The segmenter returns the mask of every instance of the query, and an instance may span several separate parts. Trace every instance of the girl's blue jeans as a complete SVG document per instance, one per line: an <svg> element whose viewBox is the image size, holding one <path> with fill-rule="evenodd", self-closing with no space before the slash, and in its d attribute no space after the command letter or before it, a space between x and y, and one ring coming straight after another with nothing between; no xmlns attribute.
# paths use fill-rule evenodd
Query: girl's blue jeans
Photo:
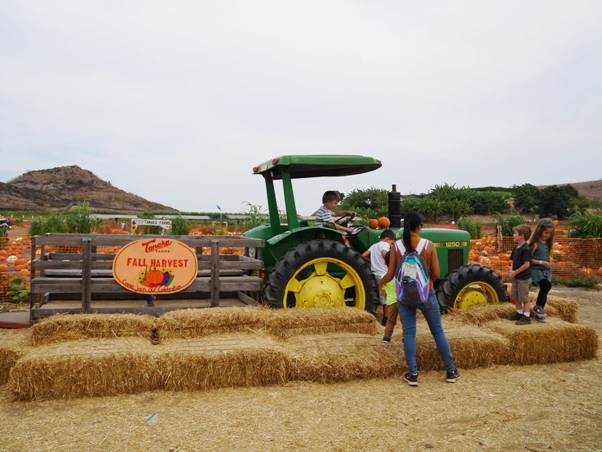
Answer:
<svg viewBox="0 0 602 452"><path fill-rule="evenodd" d="M444 332L441 320L440 306L434 289L431 289L428 300L424 307L416 308L406 306L398 302L398 307L403 329L403 341L405 357L409 373L414 374L418 374L416 355L416 311L421 310L427 322L445 366L446 371L451 373L455 371L455 365L449 344Z"/></svg>

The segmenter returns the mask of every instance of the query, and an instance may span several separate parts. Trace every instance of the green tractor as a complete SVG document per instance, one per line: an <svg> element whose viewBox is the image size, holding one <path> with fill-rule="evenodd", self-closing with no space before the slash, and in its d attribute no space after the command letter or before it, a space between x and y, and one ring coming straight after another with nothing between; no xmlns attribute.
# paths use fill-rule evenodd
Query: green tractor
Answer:
<svg viewBox="0 0 602 452"><path fill-rule="evenodd" d="M353 155L288 155L273 159L254 168L253 173L263 176L267 191L269 223L249 230L245 236L266 240L263 255L266 279L264 294L266 301L272 306L278 308L340 306L349 306L374 312L379 299L378 286L367 262L361 257L362 253L379 240L381 230L363 226L355 227L351 233L345 233L331 227L310 225L299 219L296 208L292 180L298 178L348 176L369 172L381 168L381 161L370 157ZM443 310L451 308L465 308L471 305L507 301L506 287L494 271L480 265L467 265L470 237L467 231L449 229L425 228L420 234L434 243L437 249L442 275L447 275L436 283L438 297ZM394 190L389 194L389 215L391 228L399 239L402 235L399 193ZM282 181L287 223L281 223L274 183L277 179ZM349 225L353 216L343 216L336 219L339 224Z"/></svg>

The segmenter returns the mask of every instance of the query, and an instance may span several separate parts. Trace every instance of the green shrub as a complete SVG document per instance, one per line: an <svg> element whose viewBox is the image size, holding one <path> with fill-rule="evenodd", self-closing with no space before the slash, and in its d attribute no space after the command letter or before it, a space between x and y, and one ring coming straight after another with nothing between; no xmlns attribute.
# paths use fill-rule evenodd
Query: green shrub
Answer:
<svg viewBox="0 0 602 452"><path fill-rule="evenodd" d="M519 215L512 215L504 218L500 213L493 215L496 222L496 231L498 226L502 226L502 236L512 236L514 232L513 228L521 224L525 224L526 222L525 218Z"/></svg>
<svg viewBox="0 0 602 452"><path fill-rule="evenodd" d="M598 238L602 237L602 216L597 216L593 215L587 211L578 209L571 218L570 224L572 229L571 234L572 237L583 238Z"/></svg>
<svg viewBox="0 0 602 452"><path fill-rule="evenodd" d="M45 234L45 221L43 218L37 217L32 220L29 230L29 235L33 236L36 235L40 236Z"/></svg>
<svg viewBox="0 0 602 452"><path fill-rule="evenodd" d="M575 287L592 288L596 287L598 283L598 278L595 276L577 274L570 278L559 278L553 277L552 281L553 285L563 285L569 287Z"/></svg>
<svg viewBox="0 0 602 452"><path fill-rule="evenodd" d="M87 202L82 202L84 203L75 206L68 212L65 220L67 232L72 233L78 233L87 234L91 233L94 227L102 222L102 220L95 220L91 218L93 211Z"/></svg>
<svg viewBox="0 0 602 452"><path fill-rule="evenodd" d="M477 239L482 237L482 225L480 222L468 220L463 218L458 221L458 225L459 229L467 231L472 239Z"/></svg>
<svg viewBox="0 0 602 452"><path fill-rule="evenodd" d="M63 233L67 232L67 227L65 222L62 216L56 213L53 213L49 215L44 224L44 233Z"/></svg>
<svg viewBox="0 0 602 452"><path fill-rule="evenodd" d="M189 222L180 215L178 215L172 219L171 235L189 235L190 230L190 226Z"/></svg>
<svg viewBox="0 0 602 452"><path fill-rule="evenodd" d="M246 216L244 221L244 225L249 229L251 229L266 223L269 221L267 212L264 212L261 205L255 205L247 201L243 202L246 208L245 212Z"/></svg>
<svg viewBox="0 0 602 452"><path fill-rule="evenodd" d="M2 294L2 298L10 302L15 303L25 303L29 301L30 293L30 288L26 284L23 278L17 277L12 279L11 278L1 274L3 281L7 281L7 283L0 285L0 291L4 286L6 291Z"/></svg>

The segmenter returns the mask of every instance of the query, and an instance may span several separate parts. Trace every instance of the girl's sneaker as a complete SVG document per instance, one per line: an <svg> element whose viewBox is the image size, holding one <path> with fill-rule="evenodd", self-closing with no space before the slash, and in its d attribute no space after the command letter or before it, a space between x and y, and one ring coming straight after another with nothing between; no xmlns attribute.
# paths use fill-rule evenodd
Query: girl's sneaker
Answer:
<svg viewBox="0 0 602 452"><path fill-rule="evenodd" d="M415 374L406 373L403 378L406 383L411 386L418 386L418 376L419 375Z"/></svg>
<svg viewBox="0 0 602 452"><path fill-rule="evenodd" d="M455 383L460 377L460 375L456 368L456 370L453 371L455 372L447 372L446 375L446 382L451 383Z"/></svg>
<svg viewBox="0 0 602 452"><path fill-rule="evenodd" d="M536 319L540 322L545 323L547 322L547 316L544 312L543 308L540 306L536 306L533 310L535 314Z"/></svg>

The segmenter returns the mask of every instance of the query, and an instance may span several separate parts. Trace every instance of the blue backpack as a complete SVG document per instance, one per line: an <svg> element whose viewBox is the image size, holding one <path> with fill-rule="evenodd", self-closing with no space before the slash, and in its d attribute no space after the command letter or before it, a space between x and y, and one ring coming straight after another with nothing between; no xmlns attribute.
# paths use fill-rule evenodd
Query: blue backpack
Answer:
<svg viewBox="0 0 602 452"><path fill-rule="evenodd" d="M402 240L397 240L396 245L401 255L395 274L395 283L397 299L399 303L412 307L418 307L425 306L428 300L430 288L429 274L424 260L421 255L428 243L427 239L421 238L415 250L410 252L406 250Z"/></svg>

